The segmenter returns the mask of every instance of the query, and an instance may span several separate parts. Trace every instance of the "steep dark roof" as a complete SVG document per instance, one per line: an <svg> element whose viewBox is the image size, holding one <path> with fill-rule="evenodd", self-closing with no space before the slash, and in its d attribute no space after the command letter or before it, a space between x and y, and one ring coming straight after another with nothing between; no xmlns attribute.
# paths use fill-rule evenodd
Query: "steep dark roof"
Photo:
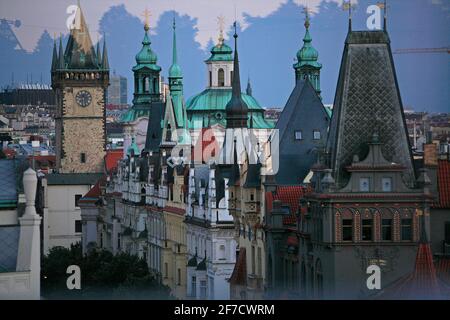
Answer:
<svg viewBox="0 0 450 320"><path fill-rule="evenodd" d="M297 185L303 182L311 167L317 160L316 150L324 146L329 122L329 116L314 88L309 81L302 80L298 80L277 122L275 129L279 129L279 167L275 179L277 184L286 185ZM322 140L317 141L313 139L313 130L320 130ZM295 131L302 131L302 140L295 140Z"/></svg>
<svg viewBox="0 0 450 320"><path fill-rule="evenodd" d="M154 151L159 150L162 138L162 122L164 115L164 111L165 107L164 102L158 101L156 102L152 102L150 106L150 114L147 131L145 147L145 151Z"/></svg>
<svg viewBox="0 0 450 320"><path fill-rule="evenodd" d="M373 133L378 132L381 138L383 153L387 160L398 163L406 167L404 178L407 183L412 184L415 180L415 175L399 89L396 76L388 34L384 31L355 31L349 33L347 37L342 58L327 146L327 150L331 152L330 167L334 170L335 180L338 186L345 184L348 176L343 168L351 162L353 155L358 154L360 158L364 158L367 150L362 146L370 140Z"/></svg>
<svg viewBox="0 0 450 320"><path fill-rule="evenodd" d="M64 59L65 63L64 67L68 69L98 69L100 66L90 37L88 28L81 8L79 6L75 18L75 27L71 30L65 52L63 57L60 56L59 59Z"/></svg>
<svg viewBox="0 0 450 320"><path fill-rule="evenodd" d="M187 266L190 267L197 267L197 254L196 254L190 259L189 260Z"/></svg>

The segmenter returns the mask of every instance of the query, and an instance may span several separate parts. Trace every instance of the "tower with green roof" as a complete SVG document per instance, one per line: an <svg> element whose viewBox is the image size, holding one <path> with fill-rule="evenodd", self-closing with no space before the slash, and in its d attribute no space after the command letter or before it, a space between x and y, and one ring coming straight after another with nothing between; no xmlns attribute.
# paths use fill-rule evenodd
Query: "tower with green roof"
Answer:
<svg viewBox="0 0 450 320"><path fill-rule="evenodd" d="M186 109L189 129L197 129L217 125L226 128L226 106L232 97L233 61L233 50L225 42L223 35L223 20L221 24L218 42L211 50L211 55L205 62L207 69L207 82L206 89L200 93L188 99L186 103ZM274 123L264 118L264 110L253 96L242 93L242 99L248 107L248 126L257 129L265 129L274 127Z"/></svg>
<svg viewBox="0 0 450 320"><path fill-rule="evenodd" d="M309 32L310 22L308 8L305 8L305 14L306 16L304 25L306 30L303 40L303 45L301 49L297 52L297 62L293 66L295 70L295 77L297 82L300 79L308 79L311 83L320 97L321 92L320 85L320 71L322 67L322 64L318 62L318 52L311 44L312 40L311 36Z"/></svg>

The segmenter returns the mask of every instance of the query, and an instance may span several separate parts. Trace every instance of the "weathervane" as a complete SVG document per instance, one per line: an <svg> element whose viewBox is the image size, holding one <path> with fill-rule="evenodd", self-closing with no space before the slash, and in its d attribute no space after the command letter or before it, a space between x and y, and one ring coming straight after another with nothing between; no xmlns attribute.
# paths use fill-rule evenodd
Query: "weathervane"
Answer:
<svg viewBox="0 0 450 320"><path fill-rule="evenodd" d="M144 17L145 21L144 27L145 31L148 31L149 29L149 18L151 15L151 14L147 7L146 8L143 13L142 16Z"/></svg>
<svg viewBox="0 0 450 320"><path fill-rule="evenodd" d="M342 6L344 11L348 11L349 13L349 29L351 32L352 20L352 9L354 6L351 2L351 0L347 0L349 1L344 2Z"/></svg>
<svg viewBox="0 0 450 320"><path fill-rule="evenodd" d="M384 15L383 26L384 30L386 30L387 14L387 10L388 8L387 1L385 0L383 2L379 2L376 4L379 8L384 10Z"/></svg>
<svg viewBox="0 0 450 320"><path fill-rule="evenodd" d="M219 46L221 46L222 45L224 41L223 32L225 23L225 19L223 15L221 15L217 18L219 29Z"/></svg>

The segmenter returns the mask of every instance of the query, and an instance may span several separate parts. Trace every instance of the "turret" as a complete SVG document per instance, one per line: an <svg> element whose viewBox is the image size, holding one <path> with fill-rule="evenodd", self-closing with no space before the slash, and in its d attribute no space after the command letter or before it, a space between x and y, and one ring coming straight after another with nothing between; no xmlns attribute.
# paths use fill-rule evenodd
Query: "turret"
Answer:
<svg viewBox="0 0 450 320"><path fill-rule="evenodd" d="M322 66L318 61L318 51L311 45L312 39L309 32L310 22L309 17L308 10L309 9L305 8L305 14L306 16L304 25L306 30L305 35L303 39L303 45L301 49L297 52L297 62L293 66L295 70L295 75L296 81L303 79L308 79L311 83L319 96L321 92L320 85L320 70Z"/></svg>

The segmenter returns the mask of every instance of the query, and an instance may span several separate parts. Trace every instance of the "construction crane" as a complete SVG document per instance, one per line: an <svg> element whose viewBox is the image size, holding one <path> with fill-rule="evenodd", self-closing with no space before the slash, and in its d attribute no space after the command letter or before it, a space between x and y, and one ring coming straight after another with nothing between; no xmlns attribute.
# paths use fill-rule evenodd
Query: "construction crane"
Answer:
<svg viewBox="0 0 450 320"><path fill-rule="evenodd" d="M393 54L405 54L424 53L445 53L449 54L450 52L450 48L448 47L444 47L440 48L411 48L397 49L393 51Z"/></svg>

